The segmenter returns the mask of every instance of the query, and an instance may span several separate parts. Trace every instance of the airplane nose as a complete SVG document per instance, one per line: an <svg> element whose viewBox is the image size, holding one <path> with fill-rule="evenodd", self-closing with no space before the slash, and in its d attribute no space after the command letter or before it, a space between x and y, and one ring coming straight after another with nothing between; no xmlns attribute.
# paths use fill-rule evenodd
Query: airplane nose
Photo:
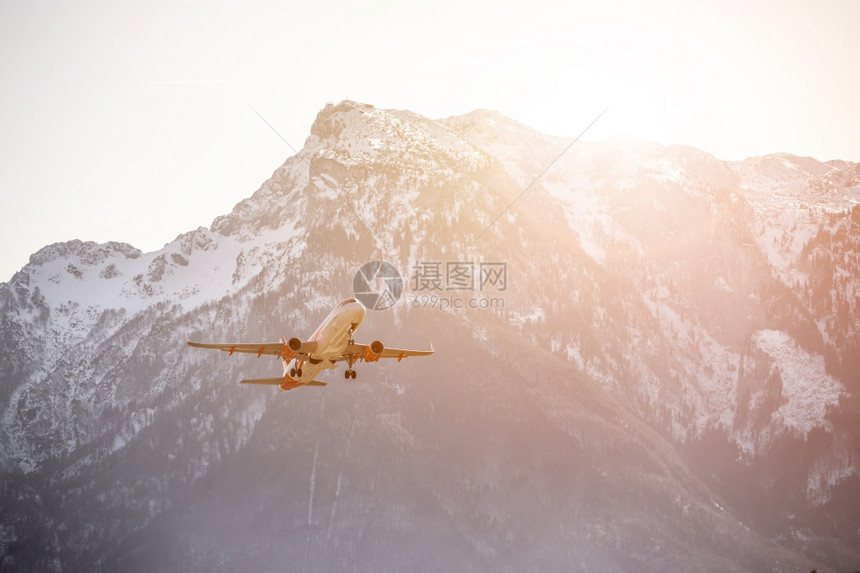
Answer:
<svg viewBox="0 0 860 573"><path fill-rule="evenodd" d="M356 305L357 313L362 321L366 314L366 308L360 301L356 301Z"/></svg>

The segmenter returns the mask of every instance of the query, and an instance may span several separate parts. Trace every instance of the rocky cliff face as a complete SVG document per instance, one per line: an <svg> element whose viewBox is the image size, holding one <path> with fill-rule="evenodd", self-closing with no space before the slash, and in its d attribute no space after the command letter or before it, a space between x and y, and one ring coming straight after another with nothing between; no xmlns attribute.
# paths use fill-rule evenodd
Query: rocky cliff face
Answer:
<svg viewBox="0 0 860 573"><path fill-rule="evenodd" d="M303 148L230 213L150 254L126 245L73 242L45 247L0 292L0 464L3 470L0 554L9 570L401 570L405 569L686 570L750 571L856 567L860 560L858 441L860 361L860 165L776 155L729 164L694 149L633 142L578 143L560 156L570 141L546 136L489 111L439 121L346 101L322 109ZM352 277L362 263L383 259L402 270L406 296L393 310L370 314L359 334L388 344L438 347L434 358L361 366L356 383L331 374L331 386L283 393L237 386L238 379L279 374L276 362L185 348L184 334L216 341L307 337L335 302L351 294ZM506 281L482 281L484 269L504 270Z"/></svg>

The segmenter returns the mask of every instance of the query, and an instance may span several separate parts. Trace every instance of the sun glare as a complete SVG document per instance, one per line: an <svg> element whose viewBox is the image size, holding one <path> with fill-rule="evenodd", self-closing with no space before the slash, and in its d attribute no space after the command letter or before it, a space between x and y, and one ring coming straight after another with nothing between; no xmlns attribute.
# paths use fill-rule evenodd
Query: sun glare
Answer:
<svg viewBox="0 0 860 573"><path fill-rule="evenodd" d="M572 41L541 42L537 37L529 47L518 46L475 65L464 85L464 97L468 101L482 99L484 107L494 108L545 133L566 136L576 136L607 107L611 109L588 131L587 138L600 139L621 136L667 143L681 143L688 99L699 90L684 54L674 49L672 37L651 29L608 22L591 22L574 31Z"/></svg>

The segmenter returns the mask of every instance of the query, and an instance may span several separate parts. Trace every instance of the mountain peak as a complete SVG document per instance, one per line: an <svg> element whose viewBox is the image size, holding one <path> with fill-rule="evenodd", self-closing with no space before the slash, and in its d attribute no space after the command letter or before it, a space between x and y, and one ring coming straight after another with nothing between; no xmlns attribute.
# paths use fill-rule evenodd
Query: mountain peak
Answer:
<svg viewBox="0 0 860 573"><path fill-rule="evenodd" d="M30 265L41 265L62 258L67 258L72 255L80 256L87 264L97 264L102 260L116 253L132 259L138 258L142 254L140 250L126 243L112 241L105 243L98 243L91 241L83 241L75 239L67 242L55 243L42 248L30 257Z"/></svg>
<svg viewBox="0 0 860 573"><path fill-rule="evenodd" d="M328 103L318 114L311 128L311 134L324 139L326 138L339 136L346 125L345 118L352 118L370 113L375 110L375 107L369 104L364 104L350 100L344 100L337 104Z"/></svg>
<svg viewBox="0 0 860 573"><path fill-rule="evenodd" d="M304 155L323 156L346 165L364 163L401 163L415 159L433 164L443 156L455 156L458 161L471 154L470 162L481 161L475 149L449 130L443 124L410 111L380 109L368 104L345 100L337 104L327 104L319 113L311 129L311 135L303 151Z"/></svg>

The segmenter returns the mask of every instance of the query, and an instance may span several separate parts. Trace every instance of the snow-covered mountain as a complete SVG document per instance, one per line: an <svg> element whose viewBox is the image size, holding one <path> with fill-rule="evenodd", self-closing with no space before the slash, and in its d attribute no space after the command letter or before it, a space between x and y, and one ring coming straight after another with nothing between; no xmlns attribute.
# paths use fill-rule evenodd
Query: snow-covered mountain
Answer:
<svg viewBox="0 0 860 573"><path fill-rule="evenodd" d="M71 242L44 247L0 292L0 463L3 473L0 551L2 570L439 570L666 570L734 571L844 569L860 567L860 308L860 164L776 155L726 163L696 149L631 141L577 142L544 135L488 110L436 121L413 114L346 101L322 109L302 150L229 214L149 254L124 244ZM432 359L359 366L359 380L283 393L236 385L239 378L276 375L274 361L187 349L184 334L211 340L263 340L309 335L335 302L351 295L353 274L368 260L387 260L402 271L406 294L391 311L370 313L359 334L399 345L437 345ZM482 281L484 269L504 270L505 281ZM448 267L465 271L449 281Z"/></svg>

